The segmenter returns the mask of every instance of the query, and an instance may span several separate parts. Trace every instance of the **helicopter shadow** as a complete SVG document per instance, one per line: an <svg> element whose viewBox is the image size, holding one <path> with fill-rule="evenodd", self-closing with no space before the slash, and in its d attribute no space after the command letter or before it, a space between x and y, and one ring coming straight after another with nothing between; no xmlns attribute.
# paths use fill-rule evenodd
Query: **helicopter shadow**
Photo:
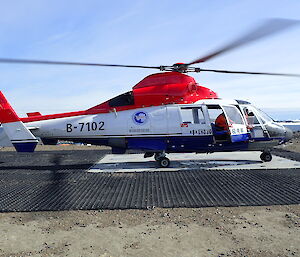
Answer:
<svg viewBox="0 0 300 257"><path fill-rule="evenodd" d="M36 209L48 211L47 210L71 209L73 202L71 199L74 199L73 195L76 190L77 182L82 179L83 171L87 169L90 165L86 164L82 164L70 165L64 164L65 158L59 154L54 154L49 157L49 163L53 165L48 165L43 167L39 166L39 170L46 170L49 172L44 172L42 178L38 180L34 190L34 194L29 203L27 203L29 209L36 210ZM40 176L41 172L37 175Z"/></svg>

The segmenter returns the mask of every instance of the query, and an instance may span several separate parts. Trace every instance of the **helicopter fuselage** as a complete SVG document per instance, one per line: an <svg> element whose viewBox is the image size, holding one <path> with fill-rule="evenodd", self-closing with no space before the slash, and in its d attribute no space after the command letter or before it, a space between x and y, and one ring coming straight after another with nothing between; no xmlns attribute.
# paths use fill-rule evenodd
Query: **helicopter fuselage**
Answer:
<svg viewBox="0 0 300 257"><path fill-rule="evenodd" d="M247 103L242 104L236 101L228 102L216 99L214 100L201 100L193 104L174 104L141 108L132 110L118 111L92 115L83 115L30 122L25 124L36 137L40 137L46 143L54 143L58 140L64 140L81 143L111 146L113 153L124 153L129 149L141 150L147 152L207 152L252 150L269 151L272 147L290 139L291 135L287 129L268 118L258 109ZM216 121L221 114L225 117L225 127L218 127Z"/></svg>

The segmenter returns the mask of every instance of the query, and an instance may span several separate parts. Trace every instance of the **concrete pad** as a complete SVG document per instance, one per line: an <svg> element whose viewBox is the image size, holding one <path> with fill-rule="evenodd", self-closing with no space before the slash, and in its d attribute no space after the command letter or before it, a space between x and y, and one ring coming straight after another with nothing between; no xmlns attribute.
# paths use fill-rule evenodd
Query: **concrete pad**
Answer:
<svg viewBox="0 0 300 257"><path fill-rule="evenodd" d="M187 170L202 169L217 170L224 169L228 170L245 169L279 169L300 168L300 162L290 160L273 155L273 160L267 163L260 160L260 156L261 152L255 151L251 152L236 152L204 154L186 153L181 154L181 153L168 154L167 156L171 161L170 167L166 168L161 168L153 157L144 159L143 154L132 154L116 155L108 154L97 163L90 168L88 172L139 172L170 171Z"/></svg>

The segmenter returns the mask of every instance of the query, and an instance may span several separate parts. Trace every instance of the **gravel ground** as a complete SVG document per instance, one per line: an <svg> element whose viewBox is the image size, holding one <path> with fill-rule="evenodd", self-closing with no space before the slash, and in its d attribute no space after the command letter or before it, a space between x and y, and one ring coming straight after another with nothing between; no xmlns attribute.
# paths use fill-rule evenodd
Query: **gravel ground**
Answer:
<svg viewBox="0 0 300 257"><path fill-rule="evenodd" d="M288 206L274 206L205 208L191 209L186 208L170 209L136 210L118 210L43 212L17 213L0 213L0 257L9 256L145 256L259 256L263 257L288 256L300 256L300 205L290 205ZM300 138L298 133L291 143L274 151L278 155L300 160ZM39 146L38 151L47 151L52 149L73 150L107 150L101 147L53 146L45 147Z"/></svg>
<svg viewBox="0 0 300 257"><path fill-rule="evenodd" d="M284 256L299 256L300 246L300 205L295 206L245 207L234 208L168 209L108 211L76 211L54 212L15 213L0 214L0 256L259 256L263 257Z"/></svg>

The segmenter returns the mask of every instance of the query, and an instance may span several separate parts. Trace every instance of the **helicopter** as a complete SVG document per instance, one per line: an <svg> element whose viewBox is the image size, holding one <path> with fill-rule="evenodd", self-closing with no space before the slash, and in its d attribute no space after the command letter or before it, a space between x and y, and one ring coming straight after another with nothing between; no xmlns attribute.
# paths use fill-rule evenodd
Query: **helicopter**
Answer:
<svg viewBox="0 0 300 257"><path fill-rule="evenodd" d="M161 72L147 76L134 86L131 91L119 95L109 100L83 111L44 115L39 112L28 113L26 117L19 117L0 90L0 122L8 138L18 152L34 152L39 137L45 145L56 145L60 139L80 143L110 146L113 154L123 154L130 149L144 151L144 158L153 157L161 167L168 167L171 161L165 156L169 153L184 153L189 152L204 153L242 151L261 151L261 160L267 162L272 160L271 150L275 146L289 141L293 135L292 131L276 122L266 114L247 101L239 100L222 100L214 90L199 85L194 78L186 74L193 72L212 72L221 73L300 77L300 74L236 71L197 68L192 65L204 62L239 47L290 28L300 22L294 20L278 19L271 19L256 28L252 31L224 46L204 56L188 63L176 63L170 66L149 66L71 62L40 60L14 59L0 58L0 63L39 64L44 65L72 65L156 69Z"/></svg>

